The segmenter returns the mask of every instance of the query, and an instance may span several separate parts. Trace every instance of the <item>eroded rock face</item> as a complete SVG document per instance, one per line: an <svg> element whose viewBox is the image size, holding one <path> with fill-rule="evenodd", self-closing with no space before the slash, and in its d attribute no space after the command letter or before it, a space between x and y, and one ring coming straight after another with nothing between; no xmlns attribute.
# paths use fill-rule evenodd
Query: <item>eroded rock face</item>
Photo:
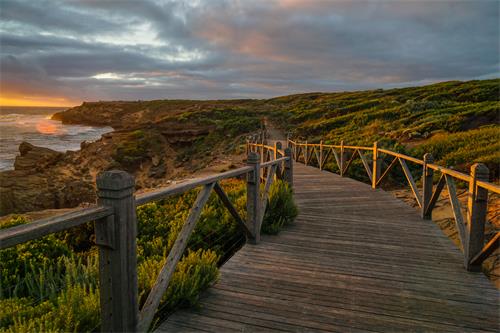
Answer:
<svg viewBox="0 0 500 333"><path fill-rule="evenodd" d="M47 148L35 146L27 142L22 142L19 147L20 155L16 157L13 170L0 172L0 215L45 209L74 207L83 202L95 202L95 191L91 182L85 180L84 174L75 171L71 166L75 153L73 152L62 153Z"/></svg>
<svg viewBox="0 0 500 333"><path fill-rule="evenodd" d="M158 143L148 145L140 143L136 148L137 140L128 132L114 132L95 142L81 144L81 150L62 153L46 148L40 147L24 142L19 146L20 155L15 158L14 170L0 172L0 216L12 213L22 213L30 211L77 207L83 203L96 203L95 178L98 173L105 170L118 169L125 170L135 175L137 188L144 188L153 187L166 182L174 169L165 156L176 157L165 141L158 137ZM133 157L138 159L136 168L128 168L126 163L122 164L118 162L117 158L128 160ZM151 143L150 133L146 133L146 143ZM126 159L121 153L126 154L133 154Z"/></svg>
<svg viewBox="0 0 500 333"><path fill-rule="evenodd" d="M55 163L61 159L64 154L60 152L55 151L51 149L42 147L35 146L27 142L22 142L19 147L20 155L16 157L14 165L14 170L27 170L36 169L40 170L45 168Z"/></svg>

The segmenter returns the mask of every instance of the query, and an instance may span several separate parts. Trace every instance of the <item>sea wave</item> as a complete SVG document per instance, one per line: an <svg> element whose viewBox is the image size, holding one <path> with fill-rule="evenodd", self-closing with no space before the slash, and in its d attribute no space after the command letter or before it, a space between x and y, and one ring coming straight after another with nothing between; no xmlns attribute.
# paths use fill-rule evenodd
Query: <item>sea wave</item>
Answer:
<svg viewBox="0 0 500 333"><path fill-rule="evenodd" d="M50 119L51 115L40 111L32 110L27 113L22 113L17 111L14 113L8 113L0 114L0 170L6 170L13 169L15 158L19 153L18 149L19 145L22 141L26 141L37 146L46 147L58 151L64 152L70 150L79 150L81 142L86 141L94 141L100 138L104 134L112 131L112 127L100 127L80 125L67 125L55 120Z"/></svg>

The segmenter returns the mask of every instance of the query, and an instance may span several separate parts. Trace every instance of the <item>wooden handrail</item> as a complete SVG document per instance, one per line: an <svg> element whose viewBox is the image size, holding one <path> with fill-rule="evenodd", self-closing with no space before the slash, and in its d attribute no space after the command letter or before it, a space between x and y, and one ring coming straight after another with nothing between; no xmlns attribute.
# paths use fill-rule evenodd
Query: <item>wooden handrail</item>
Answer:
<svg viewBox="0 0 500 333"><path fill-rule="evenodd" d="M357 156L361 158L364 167L374 190L394 167L399 162L417 203L421 208L421 214L424 219L431 219L434 206L444 186L448 186L448 193L453 210L454 218L464 252L464 265L469 270L478 270L485 257L499 246L498 233L494 237L495 241L490 242L487 246L483 248L484 238L484 225L486 217L488 191L493 193L500 194L500 186L488 182L488 169L483 164L473 164L470 175L432 163L433 159L430 154L426 154L423 160L389 150L378 148L377 142L371 147L353 146L345 145L343 141L338 145L318 143L303 143L288 139L287 144L292 150L295 161L300 161L307 165L311 162L314 153L320 169L324 169L324 165L327 159L332 155L340 171L340 175L344 176L349 167ZM455 187L454 179L469 183L469 189L467 225L464 220ZM422 166L422 192L418 189L411 172L407 165L406 161ZM382 169L380 154L395 157L383 173ZM442 177L433 191L433 171L441 172ZM360 151L372 151L373 157L371 168L367 159ZM354 151L348 160L346 156L346 149ZM325 149L330 149L326 155L322 154ZM339 149L341 153L337 153L335 149ZM321 154L317 154L317 147Z"/></svg>
<svg viewBox="0 0 500 333"><path fill-rule="evenodd" d="M110 207L101 207L97 207L85 208L75 211L53 217L42 219L26 224L24 224L0 230L0 249L4 249L15 245L46 236L46 235L58 232L93 221L108 217L108 216L113 215L113 209Z"/></svg>
<svg viewBox="0 0 500 333"><path fill-rule="evenodd" d="M247 174L248 172L252 171L252 167L247 166L243 167L218 174L213 175L201 178L191 180L171 186L159 189L152 192L143 193L136 196L136 203L138 206L146 204L150 202L161 200L173 195L180 194L200 186L222 180L236 177Z"/></svg>
<svg viewBox="0 0 500 333"><path fill-rule="evenodd" d="M101 318L101 331L122 331L131 332L148 330L177 264L182 256L190 235L194 229L203 208L213 189L252 244L258 244L260 237L260 231L271 185L276 178L281 178L293 187L293 176L292 153L290 148L281 149L281 143L274 146L263 144L254 144L253 149L260 148L264 157L248 150L247 166L221 173L191 180L147 193L134 196L135 181L132 176L123 171L109 171L101 173L97 178L98 206L82 209L54 217L35 221L30 223L0 230L0 250L50 234L68 229L95 220L96 243L99 247L99 271ZM203 186L189 215L170 252L153 288L140 312L138 304L136 241L137 233L137 222L135 212L137 206L162 199L194 189ZM223 179L247 176L247 214L246 221L241 218L219 183ZM264 190L261 195L261 180L265 180Z"/></svg>

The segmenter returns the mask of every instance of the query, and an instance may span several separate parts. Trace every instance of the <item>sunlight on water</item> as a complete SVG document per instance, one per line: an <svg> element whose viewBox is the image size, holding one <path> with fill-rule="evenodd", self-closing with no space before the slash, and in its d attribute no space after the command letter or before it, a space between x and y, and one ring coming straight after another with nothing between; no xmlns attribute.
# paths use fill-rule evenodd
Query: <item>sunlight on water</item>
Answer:
<svg viewBox="0 0 500 333"><path fill-rule="evenodd" d="M55 124L51 123L51 120L44 119L40 121L36 124L36 128L39 133L44 134L60 135L62 133L58 132L58 129Z"/></svg>

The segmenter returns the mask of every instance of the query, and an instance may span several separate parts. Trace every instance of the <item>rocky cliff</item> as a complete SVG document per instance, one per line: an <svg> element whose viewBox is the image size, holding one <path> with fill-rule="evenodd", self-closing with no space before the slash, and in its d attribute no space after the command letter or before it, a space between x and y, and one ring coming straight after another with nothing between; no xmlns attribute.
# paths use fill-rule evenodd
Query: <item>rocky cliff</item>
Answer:
<svg viewBox="0 0 500 333"><path fill-rule="evenodd" d="M237 155L243 152L244 135L259 127L259 121L255 113L243 111L235 107L236 101L209 102L161 101L150 102L109 102L83 103L82 105L54 115L53 119L60 120L66 123L111 126L116 130L104 135L100 140L91 143L83 142L79 151L62 153L23 142L20 146L13 170L0 173L0 215L45 209L74 207L86 202L94 203L96 199L94 186L96 175L101 171L113 169L121 169L131 173L136 177L137 189L144 189L168 185L172 180L185 177L195 172L200 172L215 165L230 166L242 159Z"/></svg>

